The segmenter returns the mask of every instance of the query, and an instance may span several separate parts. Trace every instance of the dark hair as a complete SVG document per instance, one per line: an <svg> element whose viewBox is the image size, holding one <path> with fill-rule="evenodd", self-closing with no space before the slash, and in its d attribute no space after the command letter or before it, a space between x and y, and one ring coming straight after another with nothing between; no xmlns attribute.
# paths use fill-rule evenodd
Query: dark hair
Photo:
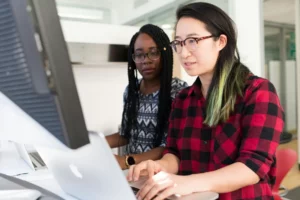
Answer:
<svg viewBox="0 0 300 200"><path fill-rule="evenodd" d="M137 122L137 110L139 106L139 85L137 75L137 70L135 62L133 60L132 55L134 52L134 45L137 38L139 34L144 33L148 35L153 39L161 53L161 64L162 66L160 76L160 83L159 100L157 118L157 122L155 144L156 147L160 145L166 126L168 126L168 119L171 108L171 87L173 68L173 54L172 50L170 46L170 41L167 35L162 29L157 26L150 24L148 24L141 27L139 31L132 38L130 42L128 53L128 77L129 81L127 98L125 100L124 110L123 111L122 128L124 132L124 136L128 139L131 137L130 132Z"/></svg>
<svg viewBox="0 0 300 200"><path fill-rule="evenodd" d="M248 74L250 73L249 69L241 63L237 47L237 36L233 20L222 10L216 6L208 3L199 2L186 5L178 9L176 14L177 16L177 22L184 17L190 17L198 20L204 23L208 31L218 39L221 34L227 35L227 45L220 51L211 83L208 92L206 114L204 123L210 126L214 126L221 122L226 121L229 117L230 113L234 110L235 103L238 96L242 96Z"/></svg>

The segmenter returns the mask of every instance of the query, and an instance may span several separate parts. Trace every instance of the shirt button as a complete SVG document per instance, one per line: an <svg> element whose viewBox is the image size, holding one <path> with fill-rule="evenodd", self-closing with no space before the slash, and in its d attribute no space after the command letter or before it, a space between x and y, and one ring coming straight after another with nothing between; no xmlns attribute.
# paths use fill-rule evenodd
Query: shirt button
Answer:
<svg viewBox="0 0 300 200"><path fill-rule="evenodd" d="M207 144L209 142L205 141L204 140L204 144Z"/></svg>

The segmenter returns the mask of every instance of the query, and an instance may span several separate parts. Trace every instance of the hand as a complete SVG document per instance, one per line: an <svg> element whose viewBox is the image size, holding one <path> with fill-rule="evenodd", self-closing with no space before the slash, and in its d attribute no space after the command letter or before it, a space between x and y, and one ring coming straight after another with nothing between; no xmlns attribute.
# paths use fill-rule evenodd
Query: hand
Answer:
<svg viewBox="0 0 300 200"><path fill-rule="evenodd" d="M129 181L138 181L139 177L142 176L149 175L147 176L151 177L155 174L163 170L162 166L156 161L148 160L146 161L144 161L136 165L132 165L129 169L127 177L128 182Z"/></svg>
<svg viewBox="0 0 300 200"><path fill-rule="evenodd" d="M192 189L191 182L189 179L190 176L180 176L172 174L167 173L163 171L162 171L147 180L136 195L138 199L139 200L149 199L158 200L162 200L172 195L181 196L190 194L194 192Z"/></svg>
<svg viewBox="0 0 300 200"><path fill-rule="evenodd" d="M122 170L127 169L126 165L125 164L125 157L124 156L114 155L116 159L119 164L119 166L120 166Z"/></svg>

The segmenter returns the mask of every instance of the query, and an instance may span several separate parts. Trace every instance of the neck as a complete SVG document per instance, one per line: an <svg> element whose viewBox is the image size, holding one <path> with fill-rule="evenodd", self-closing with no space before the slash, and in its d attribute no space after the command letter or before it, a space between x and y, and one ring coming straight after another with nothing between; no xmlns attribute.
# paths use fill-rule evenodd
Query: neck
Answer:
<svg viewBox="0 0 300 200"><path fill-rule="evenodd" d="M159 78L157 79L151 80L147 80L143 79L143 81L142 81L145 88L152 88L156 86L160 85L160 81Z"/></svg>
<svg viewBox="0 0 300 200"><path fill-rule="evenodd" d="M201 83L201 90L204 97L205 99L207 96L208 90L210 86L212 80L213 74L207 74L203 75L199 75L199 76Z"/></svg>
<svg viewBox="0 0 300 200"><path fill-rule="evenodd" d="M158 90L159 90L160 86L160 79L158 78L159 79L149 80L142 79L144 80L142 80L140 89L142 93L147 94L152 93Z"/></svg>

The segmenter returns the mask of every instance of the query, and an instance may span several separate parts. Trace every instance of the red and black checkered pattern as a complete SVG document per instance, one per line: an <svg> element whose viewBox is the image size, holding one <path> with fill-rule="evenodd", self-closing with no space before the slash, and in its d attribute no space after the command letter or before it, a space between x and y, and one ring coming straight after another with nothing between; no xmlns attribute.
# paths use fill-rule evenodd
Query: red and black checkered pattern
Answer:
<svg viewBox="0 0 300 200"><path fill-rule="evenodd" d="M284 124L283 116L284 114L274 87L268 80L254 76L249 76L244 92L244 97L238 97L234 110L227 122L212 128L203 124L205 116L205 100L201 92L201 85L199 77L192 86L182 90L173 103L173 107L170 117L169 131L167 141L167 146L164 154L170 153L174 154L180 159L179 174L184 175L207 172L216 170L236 162L242 162L257 174L260 178L259 183L242 188L236 191L224 194L220 194L219 200L266 200L273 199L271 189L275 182L275 173L276 167L275 152L280 140L280 135L283 130Z"/></svg>

